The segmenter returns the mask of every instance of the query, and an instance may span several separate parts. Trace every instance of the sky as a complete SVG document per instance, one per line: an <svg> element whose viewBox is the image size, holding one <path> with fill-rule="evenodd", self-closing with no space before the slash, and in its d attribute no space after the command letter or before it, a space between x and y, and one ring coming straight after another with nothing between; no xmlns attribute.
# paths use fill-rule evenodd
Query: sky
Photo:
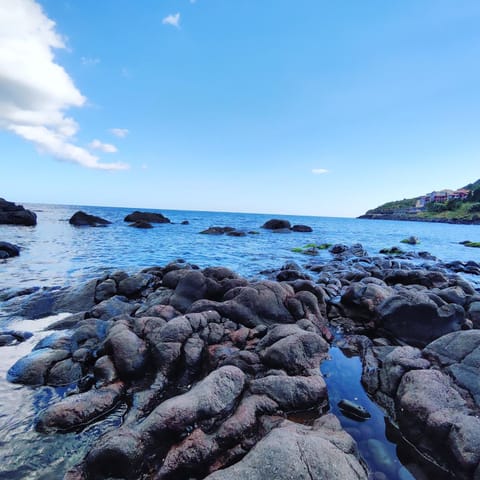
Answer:
<svg viewBox="0 0 480 480"><path fill-rule="evenodd" d="M480 4L477 0L403 0L397 3L380 0L125 0L0 0L0 197L20 203L47 203L325 216L356 216L387 201L418 196L436 189L459 188L480 178Z"/></svg>

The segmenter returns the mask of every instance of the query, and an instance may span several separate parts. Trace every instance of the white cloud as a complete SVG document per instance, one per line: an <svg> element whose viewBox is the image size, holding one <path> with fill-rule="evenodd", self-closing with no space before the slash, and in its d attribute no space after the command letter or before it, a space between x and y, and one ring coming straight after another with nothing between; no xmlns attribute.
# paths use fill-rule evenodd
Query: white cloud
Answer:
<svg viewBox="0 0 480 480"><path fill-rule="evenodd" d="M117 137L122 138L126 137L129 133L129 130L124 128L113 128L109 130L111 134L112 134Z"/></svg>
<svg viewBox="0 0 480 480"><path fill-rule="evenodd" d="M171 14L162 19L162 24L170 25L175 27L178 28L180 27L180 13L175 13L177 14Z"/></svg>
<svg viewBox="0 0 480 480"><path fill-rule="evenodd" d="M105 153L113 153L117 152L117 147L111 144L104 143L97 139L94 139L88 146L92 149L99 150Z"/></svg>
<svg viewBox="0 0 480 480"><path fill-rule="evenodd" d="M81 57L81 61L82 65L87 66L94 66L100 63L100 59L99 58L87 57Z"/></svg>
<svg viewBox="0 0 480 480"><path fill-rule="evenodd" d="M324 174L329 173L329 170L321 168L314 168L316 169L312 169L312 173L315 174Z"/></svg>
<svg viewBox="0 0 480 480"><path fill-rule="evenodd" d="M51 155L58 159L76 163L89 168L108 170L126 169L127 165L119 163L103 163L87 150L76 145L73 138L79 127L74 119L65 115L65 111L70 108L83 106L86 100L62 66L54 61L54 50L65 48L64 40L55 30L55 23L44 14L40 5L34 0L0 0L0 128L10 131L35 144L40 151Z"/></svg>

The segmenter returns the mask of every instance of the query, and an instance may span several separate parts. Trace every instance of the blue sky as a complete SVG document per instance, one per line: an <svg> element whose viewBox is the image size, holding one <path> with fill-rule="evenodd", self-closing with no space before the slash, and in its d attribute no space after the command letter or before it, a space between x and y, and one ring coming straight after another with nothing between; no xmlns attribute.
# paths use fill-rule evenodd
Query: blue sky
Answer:
<svg viewBox="0 0 480 480"><path fill-rule="evenodd" d="M480 1L404 0L400 2L372 1L276 0L1 0L0 5L0 134L1 156L0 195L12 201L139 207L338 216L355 216L386 201L423 194L434 189L460 187L480 177Z"/></svg>

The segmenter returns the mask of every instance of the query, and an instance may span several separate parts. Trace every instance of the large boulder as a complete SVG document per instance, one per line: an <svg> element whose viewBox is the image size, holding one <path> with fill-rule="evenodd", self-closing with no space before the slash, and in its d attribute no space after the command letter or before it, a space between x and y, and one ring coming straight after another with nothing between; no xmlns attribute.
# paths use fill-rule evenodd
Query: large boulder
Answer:
<svg viewBox="0 0 480 480"><path fill-rule="evenodd" d="M20 254L20 250L17 246L7 242L0 241L0 260L12 257L17 256Z"/></svg>
<svg viewBox="0 0 480 480"><path fill-rule="evenodd" d="M223 470L219 470L209 476L204 480L263 480L267 479L286 480L309 480L316 479L345 480L366 480L368 476L358 457L355 442L346 432L342 430L338 421L333 415L328 415L316 421L313 427L307 427L285 420L279 427L274 429L265 437L239 462Z"/></svg>
<svg viewBox="0 0 480 480"><path fill-rule="evenodd" d="M157 407L134 429L125 426L105 435L100 441L89 453L86 459L86 468L88 473L94 476L100 471L104 473L105 477L112 476L125 478L126 471L121 469L123 465L132 478L139 478L138 473L141 464L149 453L148 449L155 449L155 443L163 439L165 441L188 430L190 426L219 417L223 417L231 413L244 389L245 379L244 373L236 367L230 366L224 366L214 371L185 394L172 397L162 403Z"/></svg>
<svg viewBox="0 0 480 480"><path fill-rule="evenodd" d="M101 226L105 226L111 223L111 222L100 217L88 214L82 211L75 212L69 220L69 224L76 226L91 226L96 227Z"/></svg>
<svg viewBox="0 0 480 480"><path fill-rule="evenodd" d="M329 344L317 333L306 331L295 325L281 325L275 327L263 338L258 347L260 351L260 357L265 364L273 368L282 369L293 375L303 374L312 368L318 368L321 361L327 356L329 348Z"/></svg>
<svg viewBox="0 0 480 480"><path fill-rule="evenodd" d="M134 223L138 222L159 223L171 223L170 219L169 219L160 213L146 212L135 211L124 218L124 221Z"/></svg>
<svg viewBox="0 0 480 480"><path fill-rule="evenodd" d="M54 364L67 358L71 355L67 350L59 349L42 348L33 351L29 354L19 359L8 371L7 376L7 380L13 383L18 383L26 385L44 385L48 372Z"/></svg>
<svg viewBox="0 0 480 480"><path fill-rule="evenodd" d="M414 346L423 347L432 341L448 333L459 330L465 325L465 311L461 306L454 304L446 304L439 306L426 295L415 293L411 295L395 295L388 298L378 306L377 310L380 327L397 339Z"/></svg>
<svg viewBox="0 0 480 480"><path fill-rule="evenodd" d="M0 197L0 224L20 225L25 226L35 226L37 222L37 218L35 213L31 211L26 209L22 206L8 201Z"/></svg>
<svg viewBox="0 0 480 480"><path fill-rule="evenodd" d="M442 337L427 345L423 351L425 355L439 363L454 379L457 384L468 390L474 399L478 407L480 407L480 385L478 374L480 367L480 330L476 329L451 333Z"/></svg>
<svg viewBox="0 0 480 480"><path fill-rule="evenodd" d="M291 226L290 222L288 220L278 219L271 219L263 224L261 228L272 230L290 230Z"/></svg>
<svg viewBox="0 0 480 480"><path fill-rule="evenodd" d="M259 325L268 325L276 323L293 323L295 320L286 305L287 298L294 296L293 288L286 284L282 284L275 282L263 281L246 286L234 288L225 293L224 302L218 302L206 300L200 300L193 303L188 311L191 312L200 312L210 310L214 310L218 312L223 316L247 326L252 327Z"/></svg>
<svg viewBox="0 0 480 480"><path fill-rule="evenodd" d="M266 395L277 403L283 410L290 411L306 410L314 408L321 409L328 401L328 397L326 383L321 375L307 376L309 377L299 376L270 375L250 382L250 389L254 394L261 395Z"/></svg>

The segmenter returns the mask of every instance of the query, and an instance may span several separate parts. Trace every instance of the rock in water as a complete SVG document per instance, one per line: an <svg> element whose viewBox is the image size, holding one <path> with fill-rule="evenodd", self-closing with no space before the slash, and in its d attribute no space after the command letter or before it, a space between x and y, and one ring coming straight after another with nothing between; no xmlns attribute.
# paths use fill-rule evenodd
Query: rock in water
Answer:
<svg viewBox="0 0 480 480"><path fill-rule="evenodd" d="M0 224L20 225L27 226L35 226L37 222L36 214L30 210L26 210L23 206L7 201L0 197Z"/></svg>
<svg viewBox="0 0 480 480"><path fill-rule="evenodd" d="M20 250L17 246L7 242L1 242L0 240L0 260L16 256L18 256L20 252Z"/></svg>
<svg viewBox="0 0 480 480"><path fill-rule="evenodd" d="M76 226L91 226L95 227L100 226L104 226L112 223L100 217L88 214L82 211L77 211L69 220L69 224Z"/></svg>
<svg viewBox="0 0 480 480"><path fill-rule="evenodd" d="M264 223L261 228L272 230L290 230L291 226L290 222L286 220L278 219L272 219Z"/></svg>
<svg viewBox="0 0 480 480"><path fill-rule="evenodd" d="M160 213L146 212L135 211L124 218L124 221L133 223L137 222L160 223L171 223L170 219L169 219Z"/></svg>
<svg viewBox="0 0 480 480"><path fill-rule="evenodd" d="M312 232L313 230L310 226L306 225L295 225L291 227L291 230L295 232Z"/></svg>
<svg viewBox="0 0 480 480"><path fill-rule="evenodd" d="M357 420L365 420L371 417L370 413L363 407L351 401L346 399L342 399L338 404L339 407L344 414L349 417L352 417Z"/></svg>

